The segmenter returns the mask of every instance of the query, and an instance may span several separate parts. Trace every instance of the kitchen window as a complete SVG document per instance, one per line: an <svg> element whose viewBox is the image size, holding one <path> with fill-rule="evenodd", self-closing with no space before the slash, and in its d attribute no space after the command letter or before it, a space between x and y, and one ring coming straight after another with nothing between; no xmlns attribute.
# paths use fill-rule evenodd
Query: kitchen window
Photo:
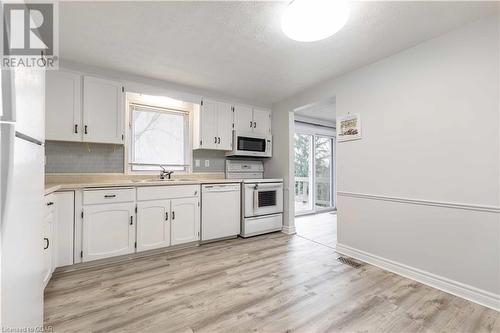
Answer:
<svg viewBox="0 0 500 333"><path fill-rule="evenodd" d="M179 171L188 171L189 163L189 116L188 112L164 108L135 104L130 104L131 137L130 156L130 161L131 171L159 171L163 167L168 170Z"/></svg>

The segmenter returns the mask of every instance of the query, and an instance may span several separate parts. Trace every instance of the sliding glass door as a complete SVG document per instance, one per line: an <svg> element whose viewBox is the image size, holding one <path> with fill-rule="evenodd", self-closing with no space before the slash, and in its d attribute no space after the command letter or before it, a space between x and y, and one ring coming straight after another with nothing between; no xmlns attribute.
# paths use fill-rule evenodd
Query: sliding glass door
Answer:
<svg viewBox="0 0 500 333"><path fill-rule="evenodd" d="M333 157L332 150L333 141L332 137L316 136L314 138L314 161L315 159L314 168L315 172L314 183L314 201L316 210L333 208L332 188L333 190L333 174L332 163Z"/></svg>
<svg viewBox="0 0 500 333"><path fill-rule="evenodd" d="M297 215L316 212L324 210L331 210L335 208L334 195L334 143L335 138L333 136L319 135L297 132L295 135L295 212Z"/></svg>
<svg viewBox="0 0 500 333"><path fill-rule="evenodd" d="M312 170L313 160L312 158L313 136L305 134L296 134L295 135L295 211L300 213L309 212L313 210L312 186L313 182L312 178L313 174Z"/></svg>

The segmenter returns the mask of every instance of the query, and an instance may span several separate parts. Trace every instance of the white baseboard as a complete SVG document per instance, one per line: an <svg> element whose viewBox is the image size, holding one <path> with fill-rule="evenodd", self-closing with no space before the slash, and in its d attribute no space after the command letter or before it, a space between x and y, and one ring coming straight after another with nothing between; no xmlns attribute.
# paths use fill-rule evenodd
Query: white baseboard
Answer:
<svg viewBox="0 0 500 333"><path fill-rule="evenodd" d="M292 235L296 233L296 229L295 226L291 227L289 226L283 225L282 232L289 235Z"/></svg>
<svg viewBox="0 0 500 333"><path fill-rule="evenodd" d="M496 310L500 312L500 295L483 290L440 276L424 271L396 262L341 244L336 244L336 251L341 254L354 258L383 269L414 280L432 287Z"/></svg>

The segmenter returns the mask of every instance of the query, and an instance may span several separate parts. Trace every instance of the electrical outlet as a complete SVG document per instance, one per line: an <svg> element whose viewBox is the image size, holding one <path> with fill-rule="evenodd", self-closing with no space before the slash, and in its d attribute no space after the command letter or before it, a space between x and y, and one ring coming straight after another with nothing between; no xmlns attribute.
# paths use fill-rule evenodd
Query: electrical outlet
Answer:
<svg viewBox="0 0 500 333"><path fill-rule="evenodd" d="M200 160L199 159L195 159L195 167L200 167Z"/></svg>
<svg viewBox="0 0 500 333"><path fill-rule="evenodd" d="M204 163L205 167L209 167L210 165L210 161L209 160L205 160L205 165Z"/></svg>

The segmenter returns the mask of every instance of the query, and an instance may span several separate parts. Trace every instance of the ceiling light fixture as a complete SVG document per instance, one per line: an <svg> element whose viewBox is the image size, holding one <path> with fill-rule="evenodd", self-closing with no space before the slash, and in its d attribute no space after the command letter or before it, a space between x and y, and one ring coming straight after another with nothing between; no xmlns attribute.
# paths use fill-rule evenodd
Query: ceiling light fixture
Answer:
<svg viewBox="0 0 500 333"><path fill-rule="evenodd" d="M349 17L350 12L348 2L341 0L294 0L289 5L282 16L281 25L282 29L286 36L294 40L302 42L309 42L321 40L331 36L340 30L346 23Z"/></svg>

